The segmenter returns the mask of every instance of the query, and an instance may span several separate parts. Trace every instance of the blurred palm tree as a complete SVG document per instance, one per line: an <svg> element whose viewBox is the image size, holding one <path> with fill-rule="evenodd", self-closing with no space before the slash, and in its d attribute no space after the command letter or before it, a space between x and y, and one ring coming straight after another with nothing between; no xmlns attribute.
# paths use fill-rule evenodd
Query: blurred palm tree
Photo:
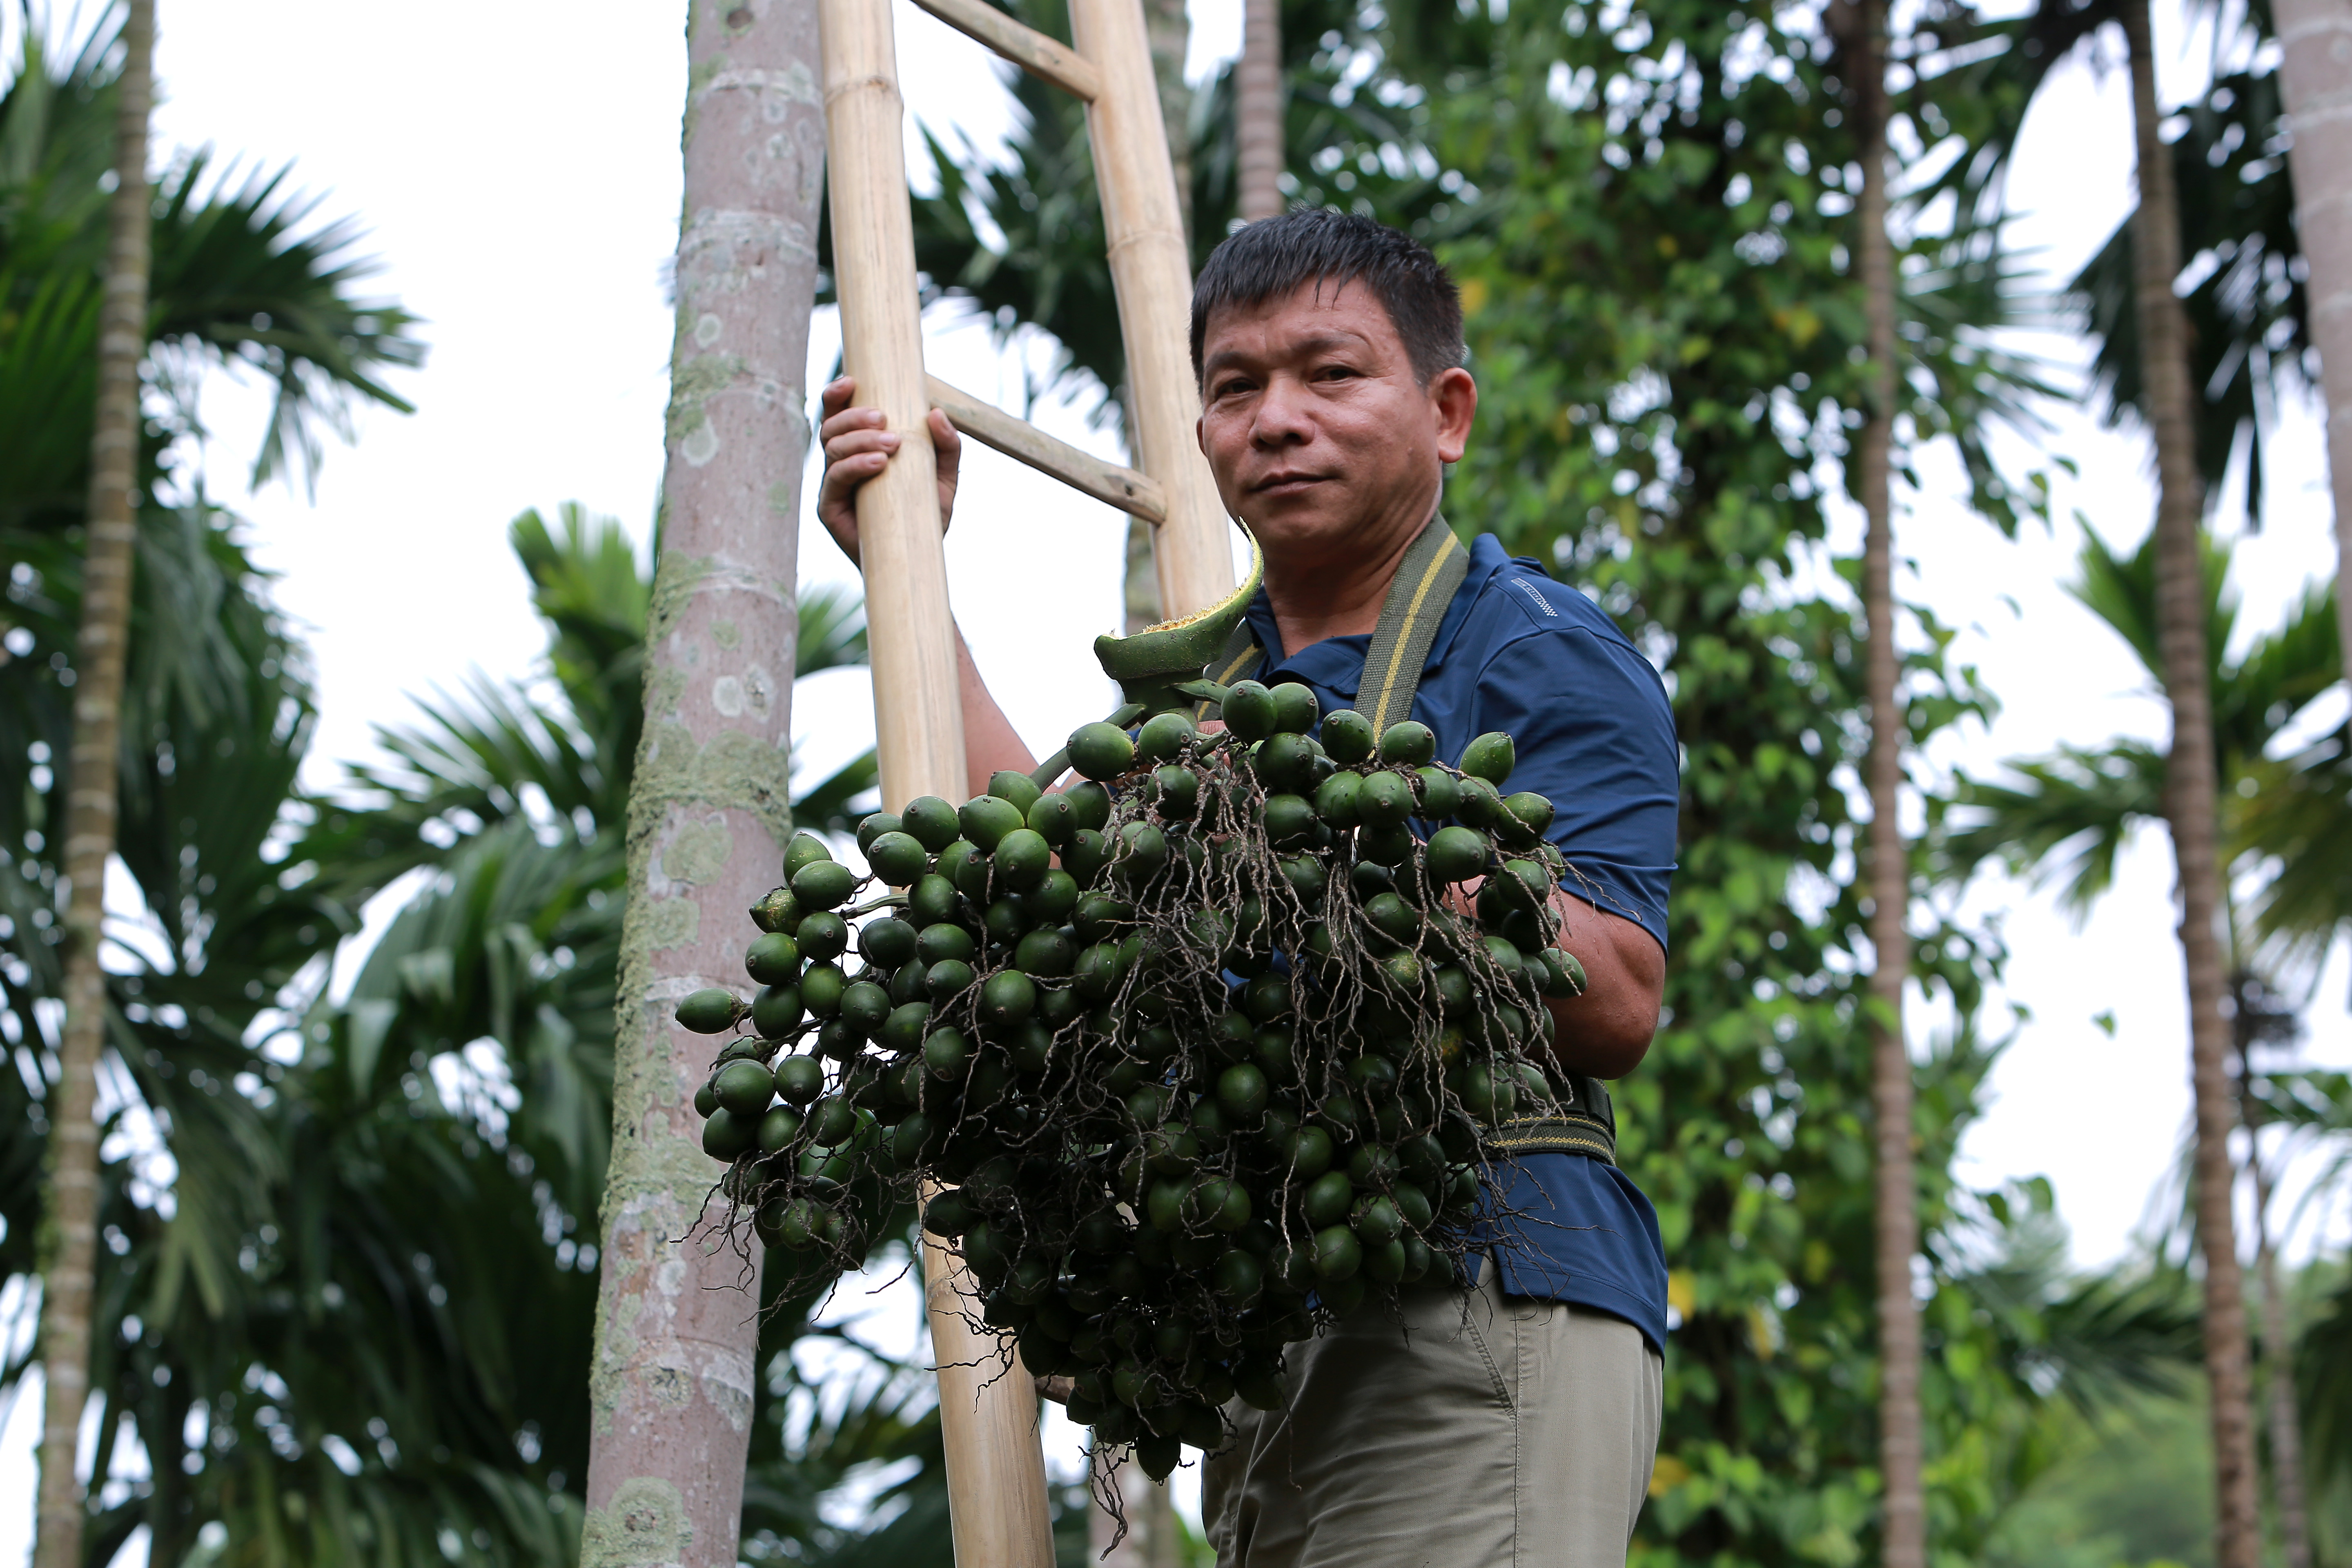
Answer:
<svg viewBox="0 0 2352 1568"><path fill-rule="evenodd" d="M2098 746L2064 746L2051 756L2007 763L2008 782L1991 782L1961 774L1937 848L1954 872L1965 876L1993 858L2038 881L2061 880L2061 904L2079 918L2112 887L2117 856L2133 828L2163 819L2164 752L2149 742L2122 737ZM2225 841L2231 867L2257 872L2273 854L2266 826L2276 809L2265 788L2302 759L2282 763L2268 754L2336 681L2338 661L2332 591L2324 584L2309 586L2275 629L2256 636L2235 658L2228 654L2242 606L2229 584L2231 549L2208 536L2200 544L2212 684L2217 785L2224 804ZM2152 681L2160 681L2152 542L2126 557L2089 531L2069 592L2126 643ZM2316 955L2310 942L2345 916L2341 907L2313 927L2263 926L2253 916L2278 902L2265 886L2229 908L2235 968ZM2352 799L2334 802L2344 820L2318 820L2310 826L2322 838L2352 832ZM2270 880L2291 869L2273 864Z"/></svg>
<svg viewBox="0 0 2352 1568"><path fill-rule="evenodd" d="M398 307L355 294L370 265L351 256L352 228L310 223L317 204L287 196L281 173L234 182L200 153L173 162L153 184L146 340L151 372L135 468L135 580L117 764L121 809L114 861L127 876L110 923L101 1100L111 1158L101 1192L95 1385L120 1384L149 1330L190 1304L225 1305L270 1146L258 1105L271 1092L243 1033L258 1010L333 941L343 912L278 880L286 803L311 727L306 658L260 594L261 577L176 443L195 435L194 386L200 372L234 362L271 378L278 398L256 477L317 462L321 428L345 428L352 398L406 407L380 377L423 354ZM21 1321L29 1321L41 1168L57 1089L61 943L58 855L73 709L100 315L121 69L120 17L102 15L79 46L57 52L28 5L0 95L0 752L17 783L0 794L0 836L13 871L0 880L0 1034L14 1058L0 1100L12 1129L0 1166L1 1258ZM84 1554L103 1561L127 1531L102 1497ZM185 1394L151 1377L134 1392L160 1420L189 1408ZM11 1334L0 1395L12 1395L37 1349ZM107 1477L121 1427L101 1420L98 1475ZM181 1472L148 1480L169 1513ZM144 1275L133 1285L127 1259L143 1247Z"/></svg>
<svg viewBox="0 0 2352 1568"><path fill-rule="evenodd" d="M2283 967L2314 974L2334 924L2347 917L2339 867L2316 876L2273 852L2280 808L2269 792L2283 773L2293 788L2314 770L2267 754L2336 680L2340 666L2332 593L2314 584L2277 628L2257 637L2237 658L2228 655L2240 605L2229 586L2230 548L2200 535L2218 800L2221 802L2226 975L2243 1116L2252 1130L2274 1118L2265 1107L2271 1076L2257 1071L2255 1049L2290 1043L2299 1032L2294 1005L2282 1001L2276 978ZM2062 902L2079 918L2112 886L2118 852L2135 827L2165 820L2168 757L2152 743L2121 737L2100 747L2065 747L2053 756L2011 763L2014 782L1989 783L1961 775L1952 800L1969 823L1942 836L1940 849L1959 877L1995 857L2037 881L2063 876ZM2266 1350L2271 1365L2271 1463L2292 1550L2305 1540L2304 1484L2289 1359L2294 1340L2277 1273L2269 1206L2272 1171L2257 1140L2248 1158L2255 1187L2256 1268L2263 1285ZM2125 640L2154 681L2160 682L2154 534L2130 558L2119 556L2090 531L2071 592ZM2352 798L2337 790L2331 816L2321 791L2304 787L2292 800L2319 836L2352 834ZM2272 889L2291 876L2301 903L2334 903L2334 912L2318 921L2266 921L2283 908ZM2264 886L2251 900L2235 894L2249 879Z"/></svg>
<svg viewBox="0 0 2352 1568"><path fill-rule="evenodd" d="M541 676L520 688L480 680L377 738L389 761L354 769L339 797L305 796L294 780L310 729L307 698L246 766L227 714L204 767L175 770L173 806L203 826L204 892L188 900L193 933L160 916L154 946L196 954L186 973L158 963L122 979L103 1217L113 1256L102 1270L93 1396L103 1403L89 1562L103 1563L143 1523L159 1560L510 1563L556 1560L575 1551L587 1447L588 1367L597 1261L590 1230L609 1140L613 979L624 883L620 843L635 739L647 579L616 523L567 505L555 526L528 512L510 530L550 639ZM854 595L805 594L801 673L862 660L863 620ZM8 1273L28 1268L39 1137L8 1140L0 1165ZM870 752L799 796L802 821L837 829L874 776ZM337 942L386 891L396 910L338 998L325 994ZM300 673L301 648L249 594L236 601L268 644L246 662ZM872 1457L877 1420L860 1415L813 1445L839 1471ZM40 1098L24 1074L0 1079L0 1112L40 1132ZM0 1394L20 1384L30 1356L0 1369ZM151 846L126 837L124 858L140 866Z"/></svg>

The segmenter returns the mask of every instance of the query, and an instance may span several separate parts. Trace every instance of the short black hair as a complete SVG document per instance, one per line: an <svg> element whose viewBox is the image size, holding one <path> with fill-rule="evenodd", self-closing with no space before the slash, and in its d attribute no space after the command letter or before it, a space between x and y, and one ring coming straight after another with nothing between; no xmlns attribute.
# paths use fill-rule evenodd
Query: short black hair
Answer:
<svg viewBox="0 0 2352 1568"><path fill-rule="evenodd" d="M1313 283L1362 281L1381 301L1403 342L1418 382L1425 387L1441 370L1461 366L1466 357L1458 286L1428 248L1409 235L1367 217L1328 208L1303 208L1246 225L1214 248L1195 281L1191 317L1191 354L1197 383L1202 378L1207 321L1216 308L1253 308Z"/></svg>

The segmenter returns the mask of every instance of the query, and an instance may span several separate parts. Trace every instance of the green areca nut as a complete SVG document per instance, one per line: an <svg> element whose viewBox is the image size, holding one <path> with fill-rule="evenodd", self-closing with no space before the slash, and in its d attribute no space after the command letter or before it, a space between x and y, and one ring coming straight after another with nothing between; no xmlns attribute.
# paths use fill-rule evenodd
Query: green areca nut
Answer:
<svg viewBox="0 0 2352 1568"><path fill-rule="evenodd" d="M1269 689L1254 680L1244 680L1234 685L1221 705L1220 715L1227 729L1239 739L1248 742L1261 740L1275 732L1277 715L1276 704Z"/></svg>
<svg viewBox="0 0 2352 1568"><path fill-rule="evenodd" d="M1417 767L1432 761L1435 753L1434 733L1425 725L1414 721L1408 720L1390 726L1381 739L1379 754L1384 763Z"/></svg>
<svg viewBox="0 0 2352 1568"><path fill-rule="evenodd" d="M1013 770L1000 770L992 774L987 793L992 796L1005 800L1024 815L1041 796L1043 790L1024 773Z"/></svg>
<svg viewBox="0 0 2352 1568"><path fill-rule="evenodd" d="M1025 825L1025 807L996 795L981 795L968 802L959 810L958 818L963 837L983 854L992 851L1007 835Z"/></svg>
<svg viewBox="0 0 2352 1568"><path fill-rule="evenodd" d="M903 830L920 843L927 851L936 854L962 835L956 808L940 797L925 795L909 802L902 815Z"/></svg>
<svg viewBox="0 0 2352 1568"><path fill-rule="evenodd" d="M1354 709L1336 710L1323 718L1318 731L1321 742L1330 757L1343 766L1353 766L1370 759L1376 748L1377 741L1369 719Z"/></svg>
<svg viewBox="0 0 2352 1568"><path fill-rule="evenodd" d="M1116 778L1126 772L1135 760L1135 744L1125 731L1107 722L1098 721L1082 725L1070 735L1066 743L1073 767L1088 780L1100 781Z"/></svg>
<svg viewBox="0 0 2352 1568"><path fill-rule="evenodd" d="M1298 682L1286 682L1270 689L1276 712L1276 727L1278 732L1303 734L1315 727L1319 712L1319 702L1311 687Z"/></svg>
<svg viewBox="0 0 2352 1568"><path fill-rule="evenodd" d="M855 890L857 878L850 868L829 859L809 863L800 868L791 879L792 891L798 901L810 910L830 910L845 901Z"/></svg>
<svg viewBox="0 0 2352 1568"><path fill-rule="evenodd" d="M782 931L764 934L755 941L745 952L745 968L751 979L762 984L774 985L790 984L799 973L800 959L798 945L793 937Z"/></svg>

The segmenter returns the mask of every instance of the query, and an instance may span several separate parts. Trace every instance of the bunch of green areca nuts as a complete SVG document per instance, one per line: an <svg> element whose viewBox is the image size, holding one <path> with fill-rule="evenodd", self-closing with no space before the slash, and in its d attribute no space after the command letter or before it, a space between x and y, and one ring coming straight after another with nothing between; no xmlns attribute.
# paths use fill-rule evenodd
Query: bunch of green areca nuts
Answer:
<svg viewBox="0 0 2352 1568"><path fill-rule="evenodd" d="M1225 1400L1280 1407L1284 1347L1415 1281L1452 1279L1495 1205L1481 1131L1553 1102L1547 999L1580 994L1583 973L1555 944L1560 858L1542 836L1554 809L1540 795L1500 793L1514 762L1507 735L1480 736L1454 768L1436 763L1432 731L1405 721L1379 735L1352 710L1322 716L1308 687L1244 682L1223 690L1223 732L1203 733L1183 711L1159 712L1132 735L1110 722L1082 726L1066 753L1083 782L1048 795L1060 758L1034 776L1007 772L961 808L931 796L866 819L857 837L873 875L862 880L806 834L787 850L788 882L759 903L746 969L762 987L748 1006L724 988L694 993L677 1010L689 1029L751 1032L724 1047L699 1100L708 1152L732 1164L726 1189L759 1239L845 1270L866 1256L852 1190L869 1181L903 1194L936 1183L921 1223L961 1251L979 1289L978 1317L1016 1342L1031 1372L1070 1377L1069 1414L1164 1478L1187 1445L1221 1447Z"/></svg>

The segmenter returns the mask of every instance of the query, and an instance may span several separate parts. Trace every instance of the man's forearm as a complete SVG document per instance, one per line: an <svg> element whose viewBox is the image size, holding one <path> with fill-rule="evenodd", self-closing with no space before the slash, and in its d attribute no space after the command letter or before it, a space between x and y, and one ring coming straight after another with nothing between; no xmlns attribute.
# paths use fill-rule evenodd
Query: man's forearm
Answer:
<svg viewBox="0 0 2352 1568"><path fill-rule="evenodd" d="M968 795L985 794L993 773L1007 769L1026 773L1035 767L1035 761L982 679L959 626L955 633L961 700L963 719Z"/></svg>
<svg viewBox="0 0 2352 1568"><path fill-rule="evenodd" d="M1563 1069L1606 1079L1619 1078L1641 1062L1655 1033L1663 994L1664 954L1649 932L1634 922L1600 910L1563 892L1555 895L1555 907L1563 917L1558 946L1575 956L1587 973L1587 992L1579 997L1547 1000L1555 1021L1554 1058Z"/></svg>

